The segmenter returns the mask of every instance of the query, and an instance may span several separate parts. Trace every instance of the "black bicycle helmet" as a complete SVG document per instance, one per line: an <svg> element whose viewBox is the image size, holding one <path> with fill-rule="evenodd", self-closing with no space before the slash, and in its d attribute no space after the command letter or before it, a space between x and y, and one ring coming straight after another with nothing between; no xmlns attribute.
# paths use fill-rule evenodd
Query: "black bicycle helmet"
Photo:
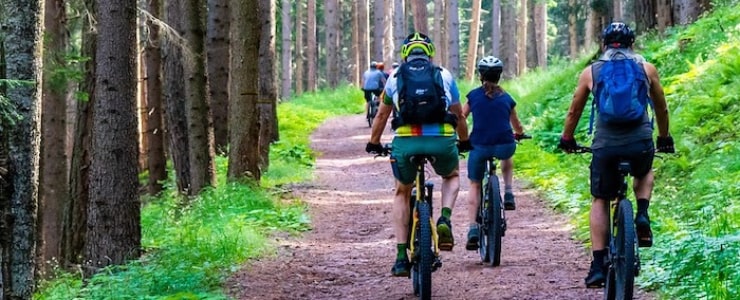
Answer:
<svg viewBox="0 0 740 300"><path fill-rule="evenodd" d="M477 70L482 80L491 81L498 81L503 70L503 63L500 59L493 56L486 56L479 61L477 65Z"/></svg>
<svg viewBox="0 0 740 300"><path fill-rule="evenodd" d="M603 41L603 45L612 48L626 48L631 46L635 40L635 33L631 30L629 26L624 23L620 22L613 22L604 29L602 36Z"/></svg>

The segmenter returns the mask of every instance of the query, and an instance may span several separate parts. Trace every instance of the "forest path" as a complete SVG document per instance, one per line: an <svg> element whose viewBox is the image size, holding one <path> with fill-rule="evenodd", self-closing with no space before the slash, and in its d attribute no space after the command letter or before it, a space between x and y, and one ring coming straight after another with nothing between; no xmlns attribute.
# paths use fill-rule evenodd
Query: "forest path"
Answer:
<svg viewBox="0 0 740 300"><path fill-rule="evenodd" d="M312 148L319 153L316 163L315 180L293 187L294 195L308 204L313 229L300 237L275 236L279 251L276 256L251 261L227 281L227 294L234 299L415 299L409 279L391 277L390 268L395 256L395 241L391 223L391 208L394 182L387 158L374 158L363 151L370 131L362 115L353 115L326 120L311 136ZM464 246L468 225L466 220L468 184L466 162L461 160L461 191L453 211L452 223L456 246L452 252L441 252L443 267L433 274L433 299L603 299L602 289L586 289L582 283L591 259L583 246L571 239L571 227L563 217L555 213L531 192L516 185L517 209L507 213L508 228L503 241L501 265L495 268L482 264L477 251L466 251ZM440 177L435 175L434 216L439 216L439 195ZM653 299L650 295L640 292L635 299ZM393 134L386 129L383 140L389 142Z"/></svg>

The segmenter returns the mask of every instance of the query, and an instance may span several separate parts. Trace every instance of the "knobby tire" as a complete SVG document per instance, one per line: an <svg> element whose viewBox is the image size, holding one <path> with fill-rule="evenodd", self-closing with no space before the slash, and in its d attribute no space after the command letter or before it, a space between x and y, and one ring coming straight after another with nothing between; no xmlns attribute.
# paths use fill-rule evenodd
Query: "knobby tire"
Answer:
<svg viewBox="0 0 740 300"><path fill-rule="evenodd" d="M418 292L419 299L426 300L431 298L431 277L434 260L434 256L432 239L431 206L426 202L419 202L417 208L419 217L418 240L418 251L417 264L414 269L419 273L414 275L415 286L414 290Z"/></svg>
<svg viewBox="0 0 740 300"><path fill-rule="evenodd" d="M634 214L631 202L627 198L619 201L616 213L615 224L616 234L614 238L612 265L609 272L608 281L605 292L605 298L609 300L613 299L618 300L633 300L634 282L636 263L636 253L637 241L634 223Z"/></svg>
<svg viewBox="0 0 740 300"><path fill-rule="evenodd" d="M484 200L489 201L487 214L489 215L487 227L487 241L489 257L489 262L491 266L499 266L502 247L503 225L503 218L502 214L503 208L499 184L497 176L492 176L489 178L488 189L488 197Z"/></svg>

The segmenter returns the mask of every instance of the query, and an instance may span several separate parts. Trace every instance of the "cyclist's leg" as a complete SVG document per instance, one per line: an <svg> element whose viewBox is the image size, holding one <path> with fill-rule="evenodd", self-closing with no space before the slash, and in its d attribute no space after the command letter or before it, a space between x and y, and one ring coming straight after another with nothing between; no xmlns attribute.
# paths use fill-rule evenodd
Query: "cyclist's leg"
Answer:
<svg viewBox="0 0 740 300"><path fill-rule="evenodd" d="M637 204L637 210L635 220L638 238L638 243L640 247L652 247L653 238L648 211L649 203L654 184L654 175L652 167L655 150L652 140L646 140L634 144L634 154L630 157L631 175L634 176L633 187Z"/></svg>
<svg viewBox="0 0 740 300"><path fill-rule="evenodd" d="M468 177L470 184L470 188L468 192L468 201L470 205L468 213L468 220L472 229L474 225L477 229L477 220L478 208L480 204L482 179L484 178L486 153L482 146L474 145L473 148L469 153L467 166L468 172Z"/></svg>
<svg viewBox="0 0 740 300"><path fill-rule="evenodd" d="M497 145L495 148L494 156L498 158L501 162L501 167L504 183L504 205L507 210L515 210L515 203L512 184L513 184L513 159L512 157L516 148L516 143L511 143L509 144Z"/></svg>
<svg viewBox="0 0 740 300"><path fill-rule="evenodd" d="M593 150L591 166L591 191L593 198L589 219L589 225L591 237L593 256L590 269L585 281L587 287L601 287L606 277L606 258L608 253L609 227L609 203L616 195L619 187L618 162L618 149L604 148Z"/></svg>
<svg viewBox="0 0 740 300"><path fill-rule="evenodd" d="M433 155L435 159L432 165L436 173L442 177L441 196L442 207L440 216L437 223L440 250L451 251L454 245L454 240L452 232L451 218L452 210L458 195L460 186L459 179L459 160L456 139L453 135L448 137L422 137L424 140L422 153Z"/></svg>
<svg viewBox="0 0 740 300"><path fill-rule="evenodd" d="M365 114L367 117L369 110L369 106L370 102L372 99L372 95L373 91L371 90L367 90L363 89L364 96L365 100Z"/></svg>
<svg viewBox="0 0 740 300"><path fill-rule="evenodd" d="M392 143L393 145L393 152L391 155L391 165L394 176L396 179L396 192L394 196L393 209L393 223L397 244L397 251L396 260L392 269L393 276L408 276L409 270L407 255L406 250L408 247L408 239L410 211L409 199L410 199L415 173L415 169L408 160L408 155L406 151L407 145L405 138L394 138Z"/></svg>

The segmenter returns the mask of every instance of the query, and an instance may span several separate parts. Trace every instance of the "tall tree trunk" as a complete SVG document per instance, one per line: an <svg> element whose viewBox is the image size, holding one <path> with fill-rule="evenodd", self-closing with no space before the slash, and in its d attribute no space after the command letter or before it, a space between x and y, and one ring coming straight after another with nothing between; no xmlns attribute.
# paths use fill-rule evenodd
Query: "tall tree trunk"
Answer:
<svg viewBox="0 0 740 300"><path fill-rule="evenodd" d="M39 264L45 272L49 270L45 263L61 257L62 216L64 202L68 200L68 160L66 156L66 101L69 84L61 69L67 67L63 56L66 52L68 41L65 25L67 20L63 0L46 0L44 19L46 37L45 67L46 71L44 79L44 98L42 108L42 135L40 170L39 207L39 236L38 247L41 259Z"/></svg>
<svg viewBox="0 0 740 300"><path fill-rule="evenodd" d="M408 34L407 31L406 17L405 4L405 0L393 0L394 5L393 12L393 35L395 47L394 48L394 57L398 57L398 53L400 53L400 49L403 44L403 41ZM366 68L367 64L363 65L360 65ZM365 0L359 0L362 1L367 1Z"/></svg>
<svg viewBox="0 0 740 300"><path fill-rule="evenodd" d="M547 7L547 3L543 1L536 1L534 9L534 24L535 47L537 51L536 57L537 61L536 65L541 69L546 69L547 67L548 44L547 35L547 26L548 22Z"/></svg>
<svg viewBox="0 0 740 300"><path fill-rule="evenodd" d="M213 122L214 142L214 147L218 153L226 153L228 144L228 111L229 49L229 8L227 0L207 0L206 31L206 60L208 87L208 96L210 109Z"/></svg>
<svg viewBox="0 0 740 300"><path fill-rule="evenodd" d="M100 9L97 26L98 33L96 71L95 107L93 115L93 131L90 182L90 201L87 224L88 228L84 250L85 260L93 267L102 267L113 264L118 265L139 257L141 249L140 206L138 187L136 109L135 57L136 53L136 3L113 0L98 0L97 4Z"/></svg>
<svg viewBox="0 0 740 300"><path fill-rule="evenodd" d="M578 47L577 24L577 6L576 0L568 0L568 20L569 54L571 59L575 59L578 54Z"/></svg>
<svg viewBox="0 0 740 300"><path fill-rule="evenodd" d="M159 27L152 19L147 18L147 25L149 34L144 51L146 75L145 77L147 100L147 123L146 136L149 146L147 149L147 167L149 175L148 182L148 191L150 195L157 195L163 190L163 182L166 178L166 161L164 145L164 133L162 109L162 81L161 72L162 68ZM148 11L155 18L160 18L161 4L160 0L148 0Z"/></svg>
<svg viewBox="0 0 740 300"><path fill-rule="evenodd" d="M230 143L228 167L228 177L230 181L250 181L259 182L260 177L259 160L259 135L257 101L258 93L258 73L260 38L259 4L254 1L230 0L231 13L230 44L230 67L232 79L229 83L230 105L229 113ZM313 13L311 8L313 0L309 0L309 19ZM312 70L311 65L315 63L309 62L309 74ZM310 42L311 30L309 30L309 45L315 45Z"/></svg>
<svg viewBox="0 0 740 300"><path fill-rule="evenodd" d="M357 0L358 10L358 33L357 31L359 45L356 52L357 52L359 57L358 68L358 73L361 79L364 70L369 67L371 59L370 56L370 37L369 14L369 4L368 0ZM361 80L359 80L358 86L361 87Z"/></svg>
<svg viewBox="0 0 740 300"><path fill-rule="evenodd" d="M656 23L657 23L655 15L655 0L634 0L636 19L636 25L635 32L639 34L648 30L655 28Z"/></svg>
<svg viewBox="0 0 740 300"><path fill-rule="evenodd" d="M431 36L432 40L435 44L439 46L437 50L437 55L440 59L443 57L441 49L442 43L441 45L444 24L444 20L445 10L444 0L434 0L434 16L432 26ZM438 63L442 63L440 60Z"/></svg>
<svg viewBox="0 0 740 300"><path fill-rule="evenodd" d="M282 18L281 16L282 28L282 42L281 46L282 56L282 80L281 99L288 99L290 95L292 83L292 68L291 64L292 58L291 44L292 46L291 27L291 2L288 0L282 0L281 4Z"/></svg>
<svg viewBox="0 0 740 300"><path fill-rule="evenodd" d="M536 26L537 20L535 19L536 1L538 0L528 0L528 8L527 16L530 21L527 24L527 37L526 58L527 65L526 66L527 69L533 69L537 67L537 54L539 50L538 48L539 46L537 42L537 31Z"/></svg>
<svg viewBox="0 0 740 300"><path fill-rule="evenodd" d="M326 29L325 33L326 51L326 61L328 85L332 88L337 88L339 81L339 65L340 61L339 48L339 23L340 9L338 0L328 0L324 2L325 13L325 19ZM376 45L380 45L380 55L375 60L382 59L382 35L379 39L376 39ZM376 24L376 33L379 27L382 33L382 24Z"/></svg>
<svg viewBox="0 0 740 300"><path fill-rule="evenodd" d="M278 140L277 117L276 107L278 98L277 91L277 86L275 33L276 22L275 18L276 8L273 0L261 0L260 5L261 31L259 53L259 91L257 105L259 116L258 124L259 128L259 160L260 174L269 168L269 151L271 143ZM290 44L284 45L289 47Z"/></svg>
<svg viewBox="0 0 740 300"><path fill-rule="evenodd" d="M383 55L382 59L385 63L386 71L390 70L390 66L396 56L395 48L394 35L394 26L393 22L394 8L392 1L388 1L385 5L384 19L383 24L384 24L383 45Z"/></svg>
<svg viewBox="0 0 740 300"><path fill-rule="evenodd" d="M624 21L623 6L623 1L625 0L613 0L612 3L612 20L617 21Z"/></svg>
<svg viewBox="0 0 740 300"><path fill-rule="evenodd" d="M426 0L411 0L411 2L413 13L413 22L415 31L420 32L427 34L429 33L428 28L428 22L427 13Z"/></svg>
<svg viewBox="0 0 740 300"><path fill-rule="evenodd" d="M295 94L300 96L304 90L304 84L303 84L305 76L304 71L304 63L305 59L304 57L303 26L304 20L303 14L304 10L303 5L303 0L295 1L296 12L295 41L296 39L295 46Z"/></svg>
<svg viewBox="0 0 740 300"><path fill-rule="evenodd" d="M676 23L683 25L689 24L695 21L701 13L710 9L711 7L711 1L707 0L674 0L674 18Z"/></svg>
<svg viewBox="0 0 740 300"><path fill-rule="evenodd" d="M181 37L177 36L168 36L163 42L165 105L165 121L169 138L169 150L173 163L178 191L184 194L189 194L191 190L191 172L189 151L190 147L188 128L187 111L185 103L186 95L184 82L185 72L183 64L185 60ZM177 1L165 1L165 22L173 28L182 28L182 15L185 13Z"/></svg>
<svg viewBox="0 0 740 300"><path fill-rule="evenodd" d="M307 11L307 23L306 40L307 62L308 66L307 71L307 75L308 79L307 84L307 90L311 92L315 91L317 87L317 76L318 72L317 65L317 45L316 12L316 0L308 0Z"/></svg>
<svg viewBox="0 0 740 300"><path fill-rule="evenodd" d="M502 23L501 16L501 0L493 0L492 10L491 14L492 28L492 54L497 57L502 57L501 48L501 27Z"/></svg>
<svg viewBox="0 0 740 300"><path fill-rule="evenodd" d="M459 20L458 9L459 9L457 0L452 0L447 2L447 30L444 35L448 38L447 45L448 62L446 66L454 77L458 77L460 65L459 58L460 47L459 44L460 24Z"/></svg>
<svg viewBox="0 0 740 300"><path fill-rule="evenodd" d="M673 11L671 5L672 0L656 0L657 26L660 32L663 33L668 27L673 26Z"/></svg>
<svg viewBox="0 0 740 300"><path fill-rule="evenodd" d="M528 0L519 0L519 6L517 24L517 49L518 65L517 76L526 73L527 59L527 37L529 34L527 29L528 25L528 9L527 4Z"/></svg>
<svg viewBox="0 0 740 300"><path fill-rule="evenodd" d="M518 0L501 0L501 32L506 32L501 37L501 58L504 64L503 75L504 78L514 78L518 73L517 42L516 38L518 33L517 22L517 12L516 8Z"/></svg>
<svg viewBox="0 0 740 300"><path fill-rule="evenodd" d="M215 185L215 154L213 130L207 96L207 84L205 70L205 53L204 48L205 28L201 20L205 20L205 9L200 0L190 0L182 2L186 18L182 32L183 38L187 41L189 57L185 64L186 94L187 115L190 146L191 187L189 191L191 195L198 195L204 187Z"/></svg>
<svg viewBox="0 0 740 300"><path fill-rule="evenodd" d="M467 61L466 66L466 74L465 78L469 80L473 80L476 72L476 61L477 63L476 55L478 47L478 39L480 27L481 1L479 0L472 0L472 13L470 27L470 33L468 45Z"/></svg>
<svg viewBox="0 0 740 300"><path fill-rule="evenodd" d="M5 78L9 80L25 81L29 84L7 86L6 95L12 106L20 108L14 126L3 121L1 127L6 134L1 142L8 147L8 168L6 176L11 186L9 198L12 221L9 225L11 243L2 245L10 254L2 259L9 259L9 279L3 276L8 298L13 299L31 299L34 287L35 265L40 144L42 79L42 29L43 1L29 1L7 0L3 3L3 12L2 25L4 38L3 42L6 62Z"/></svg>
<svg viewBox="0 0 740 300"><path fill-rule="evenodd" d="M90 195L90 165L92 149L93 114L95 100L95 81L97 37L98 32L92 23L92 19L86 18L82 25L82 43L81 56L91 58L84 63L84 80L80 83L79 90L88 96L86 101L77 101L77 114L75 122L75 133L70 167L69 200L64 208L62 254L65 262L76 264L83 264L83 252L87 230L88 211ZM85 6L91 15L97 15L97 3L93 0L85 0Z"/></svg>
<svg viewBox="0 0 740 300"><path fill-rule="evenodd" d="M382 61L383 57L384 13L384 4L385 0L373 0L373 19L374 21L372 25L373 39L372 43L373 47L372 48L373 50L372 61ZM329 33L329 28L330 22L328 18L328 7L333 1L329 0L324 2L327 10L327 18L326 22L327 26L327 37ZM327 47L327 59L331 53Z"/></svg>
<svg viewBox="0 0 740 300"><path fill-rule="evenodd" d="M362 68L360 62L361 51L360 40L362 38L360 34L360 22L361 17L359 14L359 9L360 1L353 1L352 4L352 40L351 44L354 51L351 51L351 68L350 81L355 87L359 87L361 79L360 78L361 74L360 73Z"/></svg>

